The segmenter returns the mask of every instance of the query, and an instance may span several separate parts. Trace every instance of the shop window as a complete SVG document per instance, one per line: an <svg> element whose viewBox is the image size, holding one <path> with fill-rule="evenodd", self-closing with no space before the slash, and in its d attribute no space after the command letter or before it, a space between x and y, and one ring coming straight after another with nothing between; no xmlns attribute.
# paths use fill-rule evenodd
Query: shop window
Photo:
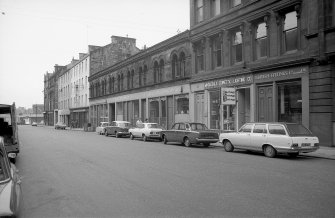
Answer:
<svg viewBox="0 0 335 218"><path fill-rule="evenodd" d="M217 91L212 91L208 94L210 94L210 128L213 129L220 129L220 92L219 90Z"/></svg>
<svg viewBox="0 0 335 218"><path fill-rule="evenodd" d="M278 84L278 121L281 122L286 122L301 123L302 121L302 100L301 81L293 81L295 82L290 82L282 84Z"/></svg>
<svg viewBox="0 0 335 218"><path fill-rule="evenodd" d="M195 15L196 23L199 23L203 21L204 15L204 4L203 0L195 0Z"/></svg>
<svg viewBox="0 0 335 218"><path fill-rule="evenodd" d="M298 25L297 18L297 12L295 11L291 11L293 12L286 13L284 17L285 18L284 21L283 34L284 46L285 52L297 50L298 46L298 33L297 29Z"/></svg>
<svg viewBox="0 0 335 218"><path fill-rule="evenodd" d="M223 105L223 129L226 130L235 130L236 111L236 105Z"/></svg>
<svg viewBox="0 0 335 218"><path fill-rule="evenodd" d="M243 62L242 61L242 35L241 31L240 31L233 33L232 44L232 57L233 63Z"/></svg>
<svg viewBox="0 0 335 218"><path fill-rule="evenodd" d="M212 63L213 69L217 68L222 66L222 37L220 33L219 35L214 38L213 37L212 44Z"/></svg>
<svg viewBox="0 0 335 218"><path fill-rule="evenodd" d="M189 100L188 96L184 95L182 96L176 96L176 114L189 114Z"/></svg>
<svg viewBox="0 0 335 218"><path fill-rule="evenodd" d="M255 47L256 59L259 59L267 56L267 29L265 21L257 25L255 37Z"/></svg>

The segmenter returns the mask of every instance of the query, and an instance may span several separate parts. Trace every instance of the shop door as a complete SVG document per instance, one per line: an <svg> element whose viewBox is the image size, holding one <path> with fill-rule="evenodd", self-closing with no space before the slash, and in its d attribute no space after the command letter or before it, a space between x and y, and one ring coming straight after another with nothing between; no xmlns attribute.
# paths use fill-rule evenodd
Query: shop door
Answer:
<svg viewBox="0 0 335 218"><path fill-rule="evenodd" d="M201 94L196 94L196 95L195 99L196 97L195 114L195 122L201 123L205 123L204 112L204 93L199 93Z"/></svg>
<svg viewBox="0 0 335 218"><path fill-rule="evenodd" d="M273 87L271 86L266 86L264 87L259 87L258 90L258 121L261 122L269 122L273 121Z"/></svg>

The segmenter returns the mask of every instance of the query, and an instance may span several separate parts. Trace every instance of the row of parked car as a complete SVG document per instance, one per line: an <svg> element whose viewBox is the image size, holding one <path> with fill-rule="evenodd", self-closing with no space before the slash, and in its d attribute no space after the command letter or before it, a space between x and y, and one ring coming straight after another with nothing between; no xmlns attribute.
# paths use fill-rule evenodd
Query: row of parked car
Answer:
<svg viewBox="0 0 335 218"><path fill-rule="evenodd" d="M133 127L129 121L114 121L111 123L105 122L101 122L99 127L96 128L96 132L101 135L120 137L128 137L132 140L135 138L141 138L145 141L152 139L163 141L165 145L169 142L180 143L188 147L194 144L201 144L208 148L212 143L221 142L226 152L231 152L235 149L250 150L250 151L263 152L266 157L274 157L278 154L287 154L290 156L295 157L302 153L306 153L316 151L319 147L319 139L313 135L311 131L302 125L295 123L278 123L274 122L270 123L246 123L237 132L224 132L220 133L215 130L208 129L205 124L199 123L180 122L173 125L171 129L167 130L161 127L156 123L139 123Z"/></svg>

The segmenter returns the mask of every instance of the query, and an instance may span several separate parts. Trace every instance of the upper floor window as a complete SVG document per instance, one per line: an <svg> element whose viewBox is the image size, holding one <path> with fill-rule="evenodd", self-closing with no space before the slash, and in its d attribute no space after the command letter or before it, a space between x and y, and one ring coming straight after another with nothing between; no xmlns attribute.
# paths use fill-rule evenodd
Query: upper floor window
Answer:
<svg viewBox="0 0 335 218"><path fill-rule="evenodd" d="M124 78L123 74L121 74L121 77L120 84L121 82L120 87L120 91L122 91L123 90Z"/></svg>
<svg viewBox="0 0 335 218"><path fill-rule="evenodd" d="M204 49L203 42L201 42L195 45L196 61L196 73L197 73L204 70L204 64L205 62L204 57L205 59L204 54Z"/></svg>
<svg viewBox="0 0 335 218"><path fill-rule="evenodd" d="M159 76L159 65L157 61L155 61L154 64L154 76L153 74L154 78L154 83L158 83L159 79L158 80Z"/></svg>
<svg viewBox="0 0 335 218"><path fill-rule="evenodd" d="M221 1L223 0L211 0L211 14L213 17L219 15L221 12Z"/></svg>
<svg viewBox="0 0 335 218"><path fill-rule="evenodd" d="M233 33L232 44L232 59L233 63L243 62L242 61L242 56L243 58L242 51L243 53L242 40L242 35L241 31L240 31Z"/></svg>
<svg viewBox="0 0 335 218"><path fill-rule="evenodd" d="M178 65L178 56L175 54L173 54L172 57L172 77L173 79L177 78L180 74Z"/></svg>
<svg viewBox="0 0 335 218"><path fill-rule="evenodd" d="M232 7L235 7L241 4L241 0L231 0L232 2Z"/></svg>
<svg viewBox="0 0 335 218"><path fill-rule="evenodd" d="M195 5L195 10L196 22L198 23L202 21L203 21L204 12L203 14L204 8L204 4L203 0L195 0L196 4Z"/></svg>
<svg viewBox="0 0 335 218"><path fill-rule="evenodd" d="M212 41L212 68L214 69L222 66L222 37L220 33L219 35L213 38Z"/></svg>
<svg viewBox="0 0 335 218"><path fill-rule="evenodd" d="M265 21L257 25L255 37L255 51L256 59L259 59L267 56L267 29Z"/></svg>
<svg viewBox="0 0 335 218"><path fill-rule="evenodd" d="M139 69L139 86L143 86L142 85L143 71L141 66Z"/></svg>
<svg viewBox="0 0 335 218"><path fill-rule="evenodd" d="M178 76L182 76L181 77L185 76L186 72L186 60L185 53L183 52L180 53L179 62L179 72Z"/></svg>
<svg viewBox="0 0 335 218"><path fill-rule="evenodd" d="M297 50L298 46L298 33L297 29L298 25L297 18L297 12L295 11L291 11L293 12L286 13L284 17L283 34L283 40L284 48L285 52L290 51Z"/></svg>
<svg viewBox="0 0 335 218"><path fill-rule="evenodd" d="M327 27L331 27L335 26L335 0L325 0L324 4L325 16L325 26Z"/></svg>
<svg viewBox="0 0 335 218"><path fill-rule="evenodd" d="M161 59L160 61L159 70L159 79L158 77L159 82L163 82L164 70L164 60Z"/></svg>
<svg viewBox="0 0 335 218"><path fill-rule="evenodd" d="M148 69L146 65L144 65L143 72L143 85L145 86L147 82L147 75Z"/></svg>
<svg viewBox="0 0 335 218"><path fill-rule="evenodd" d="M121 91L121 75L118 75L117 82L117 91Z"/></svg>
<svg viewBox="0 0 335 218"><path fill-rule="evenodd" d="M132 70L130 76L130 88L134 88L134 70Z"/></svg>

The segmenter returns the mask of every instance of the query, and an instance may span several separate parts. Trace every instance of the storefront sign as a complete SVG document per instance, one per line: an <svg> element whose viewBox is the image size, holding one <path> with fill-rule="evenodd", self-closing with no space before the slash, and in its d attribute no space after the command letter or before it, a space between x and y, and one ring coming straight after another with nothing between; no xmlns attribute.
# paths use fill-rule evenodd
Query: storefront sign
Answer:
<svg viewBox="0 0 335 218"><path fill-rule="evenodd" d="M243 76L233 77L221 79L215 80L208 82L205 83L205 89L210 89L214 88L232 86L236 86L240 85L249 84L253 83L253 80L252 75L245 75Z"/></svg>
<svg viewBox="0 0 335 218"><path fill-rule="evenodd" d="M308 68L306 67L301 67L297 68L293 68L279 71L269 72L259 74L255 74L254 79L255 82L259 82L272 81L277 80L290 78L299 77L303 74L307 73L308 72Z"/></svg>
<svg viewBox="0 0 335 218"><path fill-rule="evenodd" d="M221 101L222 105L235 105L236 103L236 93L235 95L236 91L235 88L231 88L223 87L225 88L221 88L221 99L222 97Z"/></svg>

